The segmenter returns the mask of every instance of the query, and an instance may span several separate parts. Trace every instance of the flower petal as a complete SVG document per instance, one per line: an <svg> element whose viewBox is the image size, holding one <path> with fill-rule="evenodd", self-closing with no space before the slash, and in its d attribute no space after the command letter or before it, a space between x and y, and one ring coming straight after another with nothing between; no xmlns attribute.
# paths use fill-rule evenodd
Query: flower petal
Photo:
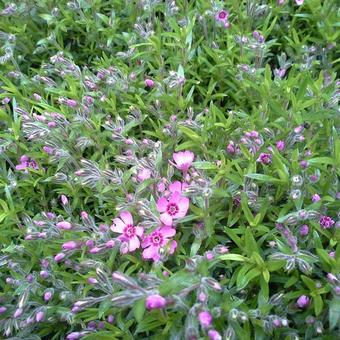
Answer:
<svg viewBox="0 0 340 340"><path fill-rule="evenodd" d="M114 218L113 220L113 224L111 226L111 230L114 232L119 233L123 233L123 230L125 226L124 222L119 218Z"/></svg>
<svg viewBox="0 0 340 340"><path fill-rule="evenodd" d="M153 246L151 246L143 250L143 252L142 255L144 259L154 259L152 260L156 261L160 259L160 256L158 252L158 248Z"/></svg>
<svg viewBox="0 0 340 340"><path fill-rule="evenodd" d="M120 216L122 220L123 220L125 224L129 225L133 225L133 219L131 213L127 211L124 211L120 213Z"/></svg>
<svg viewBox="0 0 340 340"><path fill-rule="evenodd" d="M167 199L165 197L161 197L163 198L158 199L157 203L157 207L158 211L162 213L163 212L165 212L167 207L168 203Z"/></svg>
<svg viewBox="0 0 340 340"><path fill-rule="evenodd" d="M161 213L160 219L162 222L163 223L167 226L172 226L173 222L173 218L167 213L163 213L162 215Z"/></svg>
<svg viewBox="0 0 340 340"><path fill-rule="evenodd" d="M173 228L171 228L167 226L163 227L158 231L165 237L172 237L176 234L176 230Z"/></svg>
<svg viewBox="0 0 340 340"><path fill-rule="evenodd" d="M140 246L140 242L137 236L134 236L131 240L130 238L129 245L129 251L131 252L139 248Z"/></svg>
<svg viewBox="0 0 340 340"><path fill-rule="evenodd" d="M142 236L144 232L144 228L139 226L138 225L135 229L136 231L136 235L140 237Z"/></svg>
<svg viewBox="0 0 340 340"><path fill-rule="evenodd" d="M182 197L179 192L175 191L177 192L174 192L171 196L169 200L169 203L178 203L181 197Z"/></svg>
<svg viewBox="0 0 340 340"><path fill-rule="evenodd" d="M182 197L179 201L178 203L179 209L178 213L174 216L177 218L181 218L185 216L188 210L189 206L189 199L186 197Z"/></svg>
<svg viewBox="0 0 340 340"><path fill-rule="evenodd" d="M177 247L177 242L174 240L172 240L170 245L169 254L173 254Z"/></svg>
<svg viewBox="0 0 340 340"><path fill-rule="evenodd" d="M170 192L174 193L175 192L181 192L182 190L182 183L178 181L176 181L172 183L169 186L169 188Z"/></svg>

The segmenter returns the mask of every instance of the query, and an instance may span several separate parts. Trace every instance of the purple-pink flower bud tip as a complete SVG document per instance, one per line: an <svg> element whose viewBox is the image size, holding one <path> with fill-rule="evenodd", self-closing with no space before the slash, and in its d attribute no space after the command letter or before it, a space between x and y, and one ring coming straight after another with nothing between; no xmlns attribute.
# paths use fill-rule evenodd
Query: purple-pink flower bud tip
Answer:
<svg viewBox="0 0 340 340"><path fill-rule="evenodd" d="M154 81L151 79L146 79L144 82L146 87L149 87L150 88L154 87Z"/></svg>
<svg viewBox="0 0 340 340"><path fill-rule="evenodd" d="M23 309L21 308L17 308L19 309L16 309L15 313L13 315L14 318L16 318L20 317L23 313Z"/></svg>
<svg viewBox="0 0 340 340"><path fill-rule="evenodd" d="M222 340L222 337L216 330L212 329L208 331L208 335L210 340Z"/></svg>
<svg viewBox="0 0 340 340"><path fill-rule="evenodd" d="M155 295L149 295L146 299L146 308L149 310L156 309L160 309L165 307L167 303L165 298L157 294L153 294Z"/></svg>
<svg viewBox="0 0 340 340"><path fill-rule="evenodd" d="M67 242L62 245L62 249L65 250L73 250L77 248L77 243L74 241L69 241Z"/></svg>
<svg viewBox="0 0 340 340"><path fill-rule="evenodd" d="M7 308L3 306L0 306L0 314L2 314L6 312L7 310Z"/></svg>
<svg viewBox="0 0 340 340"><path fill-rule="evenodd" d="M44 301L46 302L50 301L53 295L52 292L48 291L44 293Z"/></svg>
<svg viewBox="0 0 340 340"><path fill-rule="evenodd" d="M65 254L63 253L58 253L54 258L55 261L58 262L62 261L65 257Z"/></svg>
<svg viewBox="0 0 340 340"><path fill-rule="evenodd" d="M44 312L40 311L36 314L35 320L36 318L36 322L40 322L44 320L45 319L45 315Z"/></svg>
<svg viewBox="0 0 340 340"><path fill-rule="evenodd" d="M212 315L210 313L206 311L203 311L198 314L198 319L202 327L205 328L210 327L212 323Z"/></svg>
<svg viewBox="0 0 340 340"><path fill-rule="evenodd" d="M297 306L300 308L306 308L309 304L310 300L308 296L303 295L299 297L297 301Z"/></svg>
<svg viewBox="0 0 340 340"><path fill-rule="evenodd" d="M70 223L66 221L60 221L62 222L58 222L56 225L59 229L63 229L68 230L72 228L72 227L71 223Z"/></svg>

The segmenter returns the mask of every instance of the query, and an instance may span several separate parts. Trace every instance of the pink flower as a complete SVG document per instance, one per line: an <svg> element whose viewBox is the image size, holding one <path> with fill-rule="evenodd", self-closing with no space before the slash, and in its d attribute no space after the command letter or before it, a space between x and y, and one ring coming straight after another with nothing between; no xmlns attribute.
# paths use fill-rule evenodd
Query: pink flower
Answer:
<svg viewBox="0 0 340 340"><path fill-rule="evenodd" d="M127 243L127 247L122 248L122 252L123 254L134 251L140 247L140 241L138 237L140 237L143 235L144 229L143 227L135 226L133 224L133 219L131 213L127 211L120 212L120 218L115 218L111 227L111 231L123 234L117 238L126 243Z"/></svg>
<svg viewBox="0 0 340 340"><path fill-rule="evenodd" d="M321 216L320 220L319 221L320 225L325 229L331 228L335 222L334 221L331 217L327 216Z"/></svg>
<svg viewBox="0 0 340 340"><path fill-rule="evenodd" d="M144 82L146 87L149 87L150 88L154 87L154 81L151 79L146 79Z"/></svg>
<svg viewBox="0 0 340 340"><path fill-rule="evenodd" d="M30 168L36 170L40 169L39 168L37 164L34 159L30 159L28 156L24 155L20 157L20 165L19 163L16 167L16 170L21 171L21 170L25 170L26 173L27 171L27 169Z"/></svg>
<svg viewBox="0 0 340 340"><path fill-rule="evenodd" d="M208 331L208 335L210 340L222 340L222 337L216 330L212 329Z"/></svg>
<svg viewBox="0 0 340 340"><path fill-rule="evenodd" d="M67 205L69 203L68 199L66 195L61 195L61 198L60 198L63 205Z"/></svg>
<svg viewBox="0 0 340 340"><path fill-rule="evenodd" d="M200 323L203 328L209 327L212 323L212 316L209 312L205 311L199 312L198 319Z"/></svg>
<svg viewBox="0 0 340 340"><path fill-rule="evenodd" d="M223 9L222 10L218 12L215 16L215 19L218 21L223 23L224 24L228 21L229 13L229 12Z"/></svg>
<svg viewBox="0 0 340 340"><path fill-rule="evenodd" d="M150 295L146 298L146 302L145 304L147 309L149 310L156 309L160 309L165 307L167 302L165 298L157 294L153 294L155 295Z"/></svg>
<svg viewBox="0 0 340 340"><path fill-rule="evenodd" d="M139 170L137 174L137 178L139 182L143 182L145 180L149 179L151 176L151 170L146 168L143 168Z"/></svg>
<svg viewBox="0 0 340 340"><path fill-rule="evenodd" d="M283 140L279 140L276 144L276 146L279 151L283 151L285 147L285 142Z"/></svg>
<svg viewBox="0 0 340 340"><path fill-rule="evenodd" d="M162 247L163 248L170 243L169 255L175 251L177 244L175 240L170 242L169 238L174 236L176 233L176 229L172 228L166 226L164 227L160 227L155 230L149 235L145 237L142 243L142 247L145 248L142 255L144 259L152 259L157 262L161 257L159 251Z"/></svg>
<svg viewBox="0 0 340 340"><path fill-rule="evenodd" d="M300 6L301 5L304 3L304 0L295 0L295 3Z"/></svg>
<svg viewBox="0 0 340 340"><path fill-rule="evenodd" d="M310 301L309 297L308 297L304 295L303 295L299 297L297 301L297 304L299 308L305 308L309 305L309 301Z"/></svg>
<svg viewBox="0 0 340 340"><path fill-rule="evenodd" d="M179 181L175 181L169 185L169 191L172 193L179 192L177 193L182 193L188 186L188 184L186 183L182 183Z"/></svg>
<svg viewBox="0 0 340 340"><path fill-rule="evenodd" d="M194 159L194 153L190 151L182 151L184 152L173 153L173 159L176 164L175 165L177 168L185 173L187 172L192 163Z"/></svg>
<svg viewBox="0 0 340 340"><path fill-rule="evenodd" d="M317 202L321 200L320 196L318 194L314 194L312 197L312 201L313 203Z"/></svg>
<svg viewBox="0 0 340 340"><path fill-rule="evenodd" d="M263 163L261 164L266 164L266 165L271 163L271 156L272 158L271 154L265 153L261 153L258 158L257 161L258 162Z"/></svg>
<svg viewBox="0 0 340 340"><path fill-rule="evenodd" d="M60 229L64 229L68 230L72 228L72 227L71 223L70 223L66 221L62 221L60 222L59 222L55 225Z"/></svg>
<svg viewBox="0 0 340 340"><path fill-rule="evenodd" d="M172 226L174 219L183 218L186 214L188 210L189 206L189 198L181 196L180 192L176 191L172 195L169 200L164 197L160 198L157 202L157 209L161 214L160 218L163 223L167 226Z"/></svg>

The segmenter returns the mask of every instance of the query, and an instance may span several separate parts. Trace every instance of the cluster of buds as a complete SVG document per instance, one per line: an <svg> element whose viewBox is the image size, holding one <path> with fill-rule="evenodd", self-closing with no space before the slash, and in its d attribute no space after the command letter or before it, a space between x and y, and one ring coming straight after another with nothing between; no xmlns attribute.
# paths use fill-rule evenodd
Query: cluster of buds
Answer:
<svg viewBox="0 0 340 340"><path fill-rule="evenodd" d="M252 155L255 155L260 149L260 148L263 144L263 139L259 132L255 131L249 131L245 132L243 136L241 137L240 142L242 144L247 148Z"/></svg>

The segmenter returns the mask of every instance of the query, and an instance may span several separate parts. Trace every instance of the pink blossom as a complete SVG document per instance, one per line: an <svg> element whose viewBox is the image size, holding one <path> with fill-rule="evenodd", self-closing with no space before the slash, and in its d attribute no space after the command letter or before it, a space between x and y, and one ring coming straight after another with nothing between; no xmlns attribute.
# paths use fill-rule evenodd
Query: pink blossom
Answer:
<svg viewBox="0 0 340 340"><path fill-rule="evenodd" d="M63 243L62 248L64 250L73 250L77 248L77 243L74 241L70 241Z"/></svg>
<svg viewBox="0 0 340 340"><path fill-rule="evenodd" d="M165 298L157 294L152 294L154 295L150 295L146 298L146 302L145 304L147 309L149 310L156 309L160 309L165 307L167 302Z"/></svg>
<svg viewBox="0 0 340 340"><path fill-rule="evenodd" d="M229 12L223 9L221 10L215 15L215 19L220 22L224 24L228 21L229 13Z"/></svg>
<svg viewBox="0 0 340 340"><path fill-rule="evenodd" d="M320 220L319 221L320 225L325 229L331 228L335 222L334 221L331 217L327 216L321 216Z"/></svg>
<svg viewBox="0 0 340 340"><path fill-rule="evenodd" d="M146 168L143 168L139 170L137 174L137 179L139 182L143 182L145 180L149 179L151 176L151 170Z"/></svg>
<svg viewBox="0 0 340 340"><path fill-rule="evenodd" d="M60 198L63 205L67 205L69 203L68 199L66 195L61 195L61 198Z"/></svg>
<svg viewBox="0 0 340 340"><path fill-rule="evenodd" d="M60 221L62 222L59 222L55 225L60 229L64 229L68 230L72 228L72 226L70 222L64 221Z"/></svg>
<svg viewBox="0 0 340 340"><path fill-rule="evenodd" d="M27 171L27 169L30 168L36 170L40 169L39 168L37 164L34 159L30 159L28 156L24 155L20 157L20 165L19 163L16 167L16 170L21 171L21 170L25 170L26 173Z"/></svg>
<svg viewBox="0 0 340 340"><path fill-rule="evenodd" d="M180 192L176 191L172 195L169 200L164 197L160 198L157 202L157 209L161 214L160 218L163 223L167 226L172 226L174 219L183 218L186 214L188 210L189 206L189 198L181 196Z"/></svg>
<svg viewBox="0 0 340 340"><path fill-rule="evenodd" d="M203 311L199 313L198 318L201 325L201 326L205 328L210 326L212 323L212 316L209 312L205 311Z"/></svg>
<svg viewBox="0 0 340 340"><path fill-rule="evenodd" d="M308 296L303 295L299 297L297 301L297 304L299 308L306 308L309 304L310 300Z"/></svg>
<svg viewBox="0 0 340 340"><path fill-rule="evenodd" d="M120 218L115 218L111 227L112 232L123 234L117 238L122 241L127 243L127 247L124 248L122 252L123 254L134 251L140 247L140 242L139 238L144 234L144 228L139 226L134 226L132 217L131 213L127 211L120 212Z"/></svg>
<svg viewBox="0 0 340 340"><path fill-rule="evenodd" d="M271 163L271 156L272 158L271 154L265 153L261 153L258 158L257 161L258 162L263 163L261 164L266 164L266 165Z"/></svg>
<svg viewBox="0 0 340 340"><path fill-rule="evenodd" d="M184 152L173 153L173 159L176 164L175 165L177 168L185 173L187 172L190 166L191 166L194 159L194 153L190 151L182 151Z"/></svg>
<svg viewBox="0 0 340 340"><path fill-rule="evenodd" d="M304 3L304 0L295 0L295 3L300 6L301 5Z"/></svg>
<svg viewBox="0 0 340 340"><path fill-rule="evenodd" d="M217 331L213 329L212 329L208 331L208 335L210 340L222 340L222 336Z"/></svg>
<svg viewBox="0 0 340 340"><path fill-rule="evenodd" d="M149 87L150 88L154 87L154 81L151 79L146 79L144 82L146 87Z"/></svg>
<svg viewBox="0 0 340 340"><path fill-rule="evenodd" d="M276 144L276 146L279 151L283 151L285 147L285 142L283 140L279 140Z"/></svg>
<svg viewBox="0 0 340 340"><path fill-rule="evenodd" d="M145 237L142 243L142 247L145 248L142 255L144 259L152 259L156 261L160 260L161 256L160 255L159 250L169 244L170 245L169 254L172 254L175 250L177 246L176 241L171 241L168 239L176 234L176 229L172 228L166 226L164 227L160 227L155 230L150 234Z"/></svg>
<svg viewBox="0 0 340 340"><path fill-rule="evenodd" d="M312 197L312 201L313 203L317 202L321 200L321 198L318 194L314 194Z"/></svg>

